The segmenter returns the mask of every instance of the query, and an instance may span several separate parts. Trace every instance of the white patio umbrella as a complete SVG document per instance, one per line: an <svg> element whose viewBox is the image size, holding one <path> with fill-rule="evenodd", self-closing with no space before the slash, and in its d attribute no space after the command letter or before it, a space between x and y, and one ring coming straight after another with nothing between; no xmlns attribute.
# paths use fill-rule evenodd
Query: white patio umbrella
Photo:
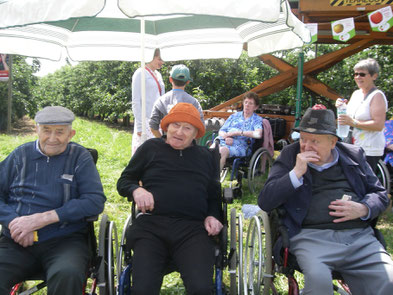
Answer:
<svg viewBox="0 0 393 295"><path fill-rule="evenodd" d="M163 60L168 61L194 59L223 58L239 58L245 43L249 55L254 56L299 47L310 40L310 34L303 24L292 13L286 0L198 0L198 2L179 0L164 1L160 0L8 0L0 0L0 52L4 53L59 60L65 49L70 59L77 61L117 60L126 61L141 61L143 67L145 56L150 60L156 47L160 49ZM143 98L141 110L145 110Z"/></svg>
<svg viewBox="0 0 393 295"><path fill-rule="evenodd" d="M199 0L198 2L179 0L164 1L160 0L43 0L0 0L0 28L7 28L0 31L0 52L36 57L60 60L64 47L71 59L76 61L91 60L107 60L140 61L141 43L141 19L145 20L145 31L144 35L146 56L152 56L155 48L160 48L162 57L166 61L193 59L222 58L238 58L242 52L243 44L247 44L249 55L253 56L302 46L304 41L309 41L310 34L303 24L292 14L286 0L244 0L240 1L230 0Z"/></svg>

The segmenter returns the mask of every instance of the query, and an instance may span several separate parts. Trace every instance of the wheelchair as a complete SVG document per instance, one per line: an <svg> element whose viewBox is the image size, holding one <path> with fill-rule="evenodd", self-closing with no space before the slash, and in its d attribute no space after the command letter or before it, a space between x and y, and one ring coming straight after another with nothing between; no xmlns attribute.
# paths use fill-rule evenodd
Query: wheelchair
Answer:
<svg viewBox="0 0 393 295"><path fill-rule="evenodd" d="M86 289L83 294L87 294L94 295L98 294L103 295L115 295L115 264L114 255L117 255L118 243L116 226L114 222L109 220L107 215L103 214L100 221L98 236L98 245L94 227L94 223L98 220L98 216L93 216L85 219L88 223L87 236L87 241L90 251L89 263L85 286L87 287L87 282L91 281L90 286L91 284L90 290ZM45 279L43 272L25 280L27 281L15 284L9 295L25 295L32 294L46 287ZM24 291L24 284L28 281L41 281L40 283ZM92 156L95 164L97 163L98 158L98 154L97 150L88 148L88 150ZM113 252L115 248L116 253Z"/></svg>
<svg viewBox="0 0 393 295"><path fill-rule="evenodd" d="M243 232L243 219L241 213L237 214L235 207L230 210L230 218L228 221L228 204L232 203L234 198L232 189L228 188L224 188L220 193L222 201L222 220L223 228L218 236L216 240L215 252L214 281L214 291L216 295L227 294L242 294L244 289L243 286L243 274L241 270L243 261L243 244L242 240ZM127 230L139 215L135 207L135 203L132 203L131 213L128 217L124 224L120 242L117 260L117 271L118 283L117 287L118 295L127 295L131 294L132 276L132 251L126 248L127 243L126 234ZM223 281L223 271L228 268L229 278L229 286L226 286ZM166 268L165 275L177 270L173 263L169 262ZM213 151L217 160L217 166L219 154L217 146ZM219 177L217 170L217 178ZM228 229L230 230L228 235Z"/></svg>
<svg viewBox="0 0 393 295"><path fill-rule="evenodd" d="M294 275L296 271L301 272L300 268L296 260L296 257L289 252L289 240L288 231L282 220L286 212L284 208L277 208L268 214L262 210L254 217L247 234L246 249L251 246L251 250L249 255L250 259L245 262L246 265L250 260L251 264L247 270L245 266L245 273L248 278L248 284L249 288L254 288L255 292L260 292L255 294L279 294L274 285L274 280L276 273L284 274L288 280L288 295L297 295L301 294L298 284ZM351 295L351 291L344 281L339 272L333 271L332 274L333 281L332 283L334 291L342 295ZM376 219L370 224L374 230L375 235L382 245L386 248L386 243L381 233L376 227ZM256 236L258 250L256 254L251 252L256 247L253 247L254 243L253 235ZM282 245L281 249L276 248L275 244L280 237ZM252 269L253 265L258 265L257 269ZM252 263L252 258L259 263ZM263 267L259 267L260 260ZM258 246L261 244L267 249Z"/></svg>
<svg viewBox="0 0 393 295"><path fill-rule="evenodd" d="M393 168L389 165L388 165L381 159L380 159L377 164L376 175L381 183L385 188L388 194L392 193L391 192L391 178L390 174L393 172Z"/></svg>
<svg viewBox="0 0 393 295"><path fill-rule="evenodd" d="M235 197L242 197L242 182L243 178L247 178L249 191L253 194L258 194L261 190L265 181L266 180L273 162L272 156L268 150L262 147L263 139L249 139L246 154L250 154L250 156L240 157L234 157L228 158L224 167L221 172L220 177L221 184L225 179L230 171L230 176L231 186L233 180L236 180L236 184L233 188Z"/></svg>

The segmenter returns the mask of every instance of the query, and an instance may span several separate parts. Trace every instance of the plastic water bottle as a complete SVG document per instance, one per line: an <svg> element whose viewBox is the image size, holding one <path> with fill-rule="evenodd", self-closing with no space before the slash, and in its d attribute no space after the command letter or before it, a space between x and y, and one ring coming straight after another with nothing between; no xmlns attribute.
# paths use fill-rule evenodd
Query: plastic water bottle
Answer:
<svg viewBox="0 0 393 295"><path fill-rule="evenodd" d="M342 138L346 138L348 135L350 127L349 125L340 125L338 122L337 131L337 135L341 137ZM345 115L347 111L347 105L343 99L341 100L343 101L341 105L337 107L337 118L341 115Z"/></svg>

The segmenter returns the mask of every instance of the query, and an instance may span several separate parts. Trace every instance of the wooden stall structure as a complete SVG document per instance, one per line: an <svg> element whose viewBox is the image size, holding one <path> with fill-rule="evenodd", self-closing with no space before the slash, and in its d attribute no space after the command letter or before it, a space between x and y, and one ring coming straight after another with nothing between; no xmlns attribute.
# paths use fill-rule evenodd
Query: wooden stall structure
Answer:
<svg viewBox="0 0 393 295"><path fill-rule="evenodd" d="M333 100L336 99L342 95L327 85L315 78L317 74L331 67L346 58L376 44L386 44L393 45L393 27L384 32L376 32L371 30L367 14L383 7L391 6L393 10L393 0L289 0L292 11L299 19L305 23L318 23L318 37L317 44L348 44L348 46L334 52L319 56L314 59L304 63L303 68L303 86L315 93ZM278 70L279 74L263 82L254 88L249 90L255 92L262 97L278 92L297 83L298 73L298 67L293 66L278 58L270 54L266 54L259 57L264 63ZM346 42L343 42L333 39L330 22L350 17L354 17L356 36ZM214 117L223 118L227 118L233 110L238 110L241 106L241 101L243 94L238 96L227 101L208 110L204 111L205 118L210 118ZM261 116L266 117L280 117L286 119L286 138L295 122L295 117L290 115L285 115L263 114L262 112Z"/></svg>

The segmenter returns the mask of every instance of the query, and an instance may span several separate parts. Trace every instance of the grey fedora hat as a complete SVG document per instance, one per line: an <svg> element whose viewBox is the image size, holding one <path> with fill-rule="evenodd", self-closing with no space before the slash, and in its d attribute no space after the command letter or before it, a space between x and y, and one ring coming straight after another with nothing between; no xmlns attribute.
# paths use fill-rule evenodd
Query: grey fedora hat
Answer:
<svg viewBox="0 0 393 295"><path fill-rule="evenodd" d="M328 134L333 135L341 139L336 133L336 122L334 113L332 110L324 109L316 109L308 108L303 117L298 127L293 128L293 130L299 132L303 132L315 134Z"/></svg>

